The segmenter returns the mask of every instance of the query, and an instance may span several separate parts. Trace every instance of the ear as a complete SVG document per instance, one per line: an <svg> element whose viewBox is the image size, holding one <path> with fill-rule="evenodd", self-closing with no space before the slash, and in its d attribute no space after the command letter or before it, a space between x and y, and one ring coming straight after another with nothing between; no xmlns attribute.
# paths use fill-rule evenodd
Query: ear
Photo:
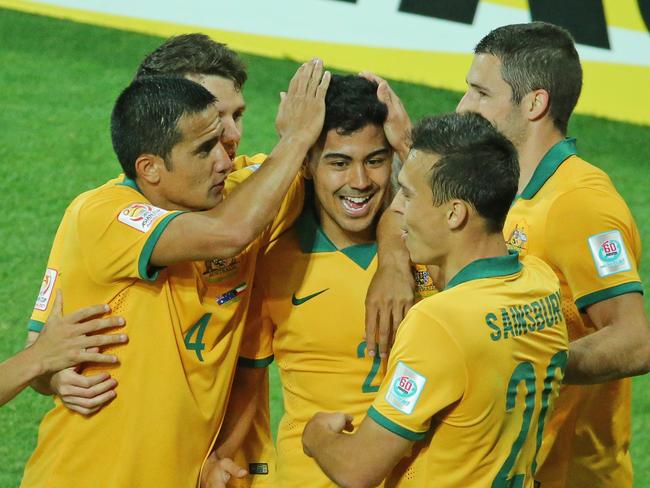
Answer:
<svg viewBox="0 0 650 488"><path fill-rule="evenodd" d="M550 106L550 95L545 89L537 89L527 94L523 100L526 111L527 118L530 120L538 120L548 113Z"/></svg>
<svg viewBox="0 0 650 488"><path fill-rule="evenodd" d="M159 156L145 153L136 158L135 167L136 176L146 181L150 184L157 184L160 180L162 175L162 171L165 167L164 159Z"/></svg>
<svg viewBox="0 0 650 488"><path fill-rule="evenodd" d="M467 222L469 215L469 209L467 203L461 200L452 200L448 203L447 219L448 228L452 231L462 228Z"/></svg>

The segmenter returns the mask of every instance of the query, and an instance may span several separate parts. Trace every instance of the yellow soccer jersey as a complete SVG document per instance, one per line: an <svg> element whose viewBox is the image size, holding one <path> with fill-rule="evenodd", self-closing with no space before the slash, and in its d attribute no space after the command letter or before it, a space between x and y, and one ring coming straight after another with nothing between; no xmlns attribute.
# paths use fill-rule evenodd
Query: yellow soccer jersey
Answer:
<svg viewBox="0 0 650 488"><path fill-rule="evenodd" d="M409 312L398 330L395 344L389 358L388 371L375 401L368 411L369 417L392 432L416 443L413 463L399 466L386 480L386 486L431 487L533 487L532 471L544 424L558 391L567 358L567 332L560 305L558 280L547 265L535 258L525 258L521 264L516 254L506 256L478 260L465 267L449 282L445 290L416 304Z"/></svg>
<svg viewBox="0 0 650 488"><path fill-rule="evenodd" d="M87 367L86 372L107 368L118 383L117 398L88 419L70 411L58 401L41 423L38 444L26 467L21 487L163 487L195 486L202 463L208 453L222 420L233 376L259 248L292 221L302 190L302 181L297 178L276 220L261 237L236 258L205 263L182 263L162 269L151 269L148 263L155 245L168 222L179 214L156 208L147 201L132 180L120 178L77 197L68 208L57 233L31 323L32 331L45 320L50 311L53 293L59 288L64 291L66 311L97 303L110 303L113 313L125 316L129 343L115 348L121 364L115 366ZM231 188L252 173L250 168L230 175L227 187Z"/></svg>
<svg viewBox="0 0 650 488"><path fill-rule="evenodd" d="M570 340L575 340L596 330L587 315L579 313L591 304L626 293L642 291L638 270L641 248L638 229L628 208L606 174L576 156L575 140L567 139L555 145L541 161L530 182L510 210L504 230L509 247L525 255L536 256L548 263L559 278L563 299L562 306L567 322ZM562 387L555 414L549 421L539 458L540 466L537 477L544 487L580 487L613 486L623 488L632 486L632 470L629 452L630 432L630 403L631 379L626 379L588 386L566 385Z"/></svg>
<svg viewBox="0 0 650 488"><path fill-rule="evenodd" d="M256 276L256 287L240 359L241 367L267 366L276 353L283 387L285 411L278 430L276 472L274 476L251 476L251 486L314 487L334 486L313 460L303 454L301 441L302 430L316 411L343 411L353 415L357 424L372 401L384 372L379 355L369 359L364 340L364 303L367 290L376 269L376 243L364 244L338 250L319 227L312 208L306 208L293 230L271 245L260 259ZM259 460L273 454L268 425L268 391L265 391L252 430L244 444L250 460L257 460L250 472L261 470ZM418 293L429 295L435 292L425 267L417 267ZM268 470L272 471L273 463L270 459Z"/></svg>

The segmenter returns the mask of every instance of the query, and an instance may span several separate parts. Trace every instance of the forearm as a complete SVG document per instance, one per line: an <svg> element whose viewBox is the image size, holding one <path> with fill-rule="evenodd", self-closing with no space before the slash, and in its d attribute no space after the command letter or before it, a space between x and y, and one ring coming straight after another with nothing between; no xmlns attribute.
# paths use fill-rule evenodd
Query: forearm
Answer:
<svg viewBox="0 0 650 488"><path fill-rule="evenodd" d="M0 364L0 405L3 405L14 397L42 373L42 366L39 361L35 358L32 350L28 348L11 357Z"/></svg>
<svg viewBox="0 0 650 488"><path fill-rule="evenodd" d="M377 486L370 481L365 483L358 475L359 471L359 464L363 462L358 448L354 446L354 438L350 435L336 432L319 425L313 425L309 432L305 434L303 441L306 449L316 461L324 473L339 486L346 487L356 487Z"/></svg>
<svg viewBox="0 0 650 488"><path fill-rule="evenodd" d="M639 375L647 373L650 366L650 347L642 338L638 340L625 334L626 329L614 326L607 326L591 334L571 342L569 346L569 355L564 382L571 384L593 384L626 377Z"/></svg>
<svg viewBox="0 0 650 488"><path fill-rule="evenodd" d="M307 140L296 137L282 137L265 162L256 172L240 185L219 205L212 211L206 214L215 213L220 217L217 225L238 229L238 233L246 236L245 245L253 241L275 217L282 201L300 168L309 148Z"/></svg>
<svg viewBox="0 0 650 488"><path fill-rule="evenodd" d="M377 253L378 263L381 266L398 266L404 269L410 269L410 260L408 251L401 236L399 224L399 218L397 214L390 210L386 210L381 217L377 229L377 235L378 249Z"/></svg>
<svg viewBox="0 0 650 488"><path fill-rule="evenodd" d="M215 450L219 458L232 458L241 447L253 423L253 419L258 411L257 407L260 397L259 392L266 369L262 368L246 368L238 367L225 416L215 446Z"/></svg>

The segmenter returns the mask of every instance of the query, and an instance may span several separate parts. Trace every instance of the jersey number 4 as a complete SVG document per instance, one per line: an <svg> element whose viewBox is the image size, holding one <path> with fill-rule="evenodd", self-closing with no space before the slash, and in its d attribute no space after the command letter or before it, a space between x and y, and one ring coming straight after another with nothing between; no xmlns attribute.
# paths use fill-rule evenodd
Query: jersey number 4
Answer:
<svg viewBox="0 0 650 488"><path fill-rule="evenodd" d="M521 429L506 460L502 466L492 484L492 488L519 488L524 486L526 474L516 474L511 477L509 475L527 438L535 406L536 394L536 375L532 364L526 361L518 364L509 380L506 399L506 412L510 412L514 409L517 395L517 390L520 383L524 383L526 390L524 402L524 410ZM541 445L544 426L549 406L550 397L554 386L558 387L566 366L568 355L566 351L560 351L553 356L547 368L543 384L536 436L536 447L532 467L533 476L537 468L536 459ZM562 375L557 376L558 369Z"/></svg>
<svg viewBox="0 0 650 488"><path fill-rule="evenodd" d="M184 343L187 349L188 350L194 350L198 358L202 363L204 360L201 352L205 349L205 344L203 341L203 335L212 315L211 313L206 313L186 332L184 339ZM195 340L192 339L195 334Z"/></svg>

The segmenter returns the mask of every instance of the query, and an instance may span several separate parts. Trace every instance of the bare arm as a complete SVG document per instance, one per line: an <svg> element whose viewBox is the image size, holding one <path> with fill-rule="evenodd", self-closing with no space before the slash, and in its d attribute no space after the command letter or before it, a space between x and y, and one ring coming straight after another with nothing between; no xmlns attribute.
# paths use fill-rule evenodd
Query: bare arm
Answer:
<svg viewBox="0 0 650 488"><path fill-rule="evenodd" d="M219 458L227 457L232 458L236 451L241 447L244 440L249 431L256 413L264 378L268 368L258 368L238 367L236 373L225 417L216 443L216 450Z"/></svg>
<svg viewBox="0 0 650 488"><path fill-rule="evenodd" d="M213 451L206 461L201 473L201 488L221 488L230 477L241 478L248 473L232 461L233 456L240 448L253 422L259 399L259 393L267 368L254 368L238 367L225 416Z"/></svg>
<svg viewBox="0 0 650 488"><path fill-rule="evenodd" d="M321 412L316 414L307 425L303 433L303 449L308 456L314 457L325 474L340 486L357 488L374 487L381 483L410 448L413 442L392 433L367 416L354 434L344 434L343 430L351 430L351 417L341 413L326 414Z"/></svg>
<svg viewBox="0 0 650 488"><path fill-rule="evenodd" d="M288 91L282 99L278 112L279 123L284 127L280 140L260 169L243 183L225 200L210 211L187 213L172 220L158 241L151 256L150 265L163 266L179 262L209 259L236 255L255 239L273 219L291 183L299 170L308 150L318 137L321 131L324 117L324 100L330 77L328 72L323 73L322 61L314 60L301 66L291 81Z"/></svg>
<svg viewBox="0 0 650 488"><path fill-rule="evenodd" d="M643 296L639 293L628 293L590 305L586 311L590 318L598 329L596 332L571 342L569 350L569 357L564 382L576 384L587 384L598 383L615 379L645 374L650 371L650 332L643 305Z"/></svg>
<svg viewBox="0 0 650 488"><path fill-rule="evenodd" d="M113 363L118 361L114 355L97 353L93 349L102 346L127 342L126 334L86 335L104 329L125 325L122 317L94 318L107 312L109 306L101 305L84 308L64 317L62 315L62 300L60 290L56 297L51 314L41 333L37 335L37 339L24 350L0 364L0 405L8 401L34 380L43 377L49 379L51 374L82 362Z"/></svg>
<svg viewBox="0 0 650 488"><path fill-rule="evenodd" d="M394 212L387 210L381 217L377 230L378 254L378 268L368 290L366 300L366 339L368 346L368 355L374 356L377 344L381 356L386 358L392 337L409 308L414 304L415 283L411 270L411 262L405 246L400 236L398 221ZM362 72L362 76L378 84L377 95L379 100L386 104L388 113L384 128L387 139L399 157L392 169L392 178L396 181L397 174L401 168L401 163L405 161L411 146L411 122L404 106L399 98L385 80L369 72Z"/></svg>

